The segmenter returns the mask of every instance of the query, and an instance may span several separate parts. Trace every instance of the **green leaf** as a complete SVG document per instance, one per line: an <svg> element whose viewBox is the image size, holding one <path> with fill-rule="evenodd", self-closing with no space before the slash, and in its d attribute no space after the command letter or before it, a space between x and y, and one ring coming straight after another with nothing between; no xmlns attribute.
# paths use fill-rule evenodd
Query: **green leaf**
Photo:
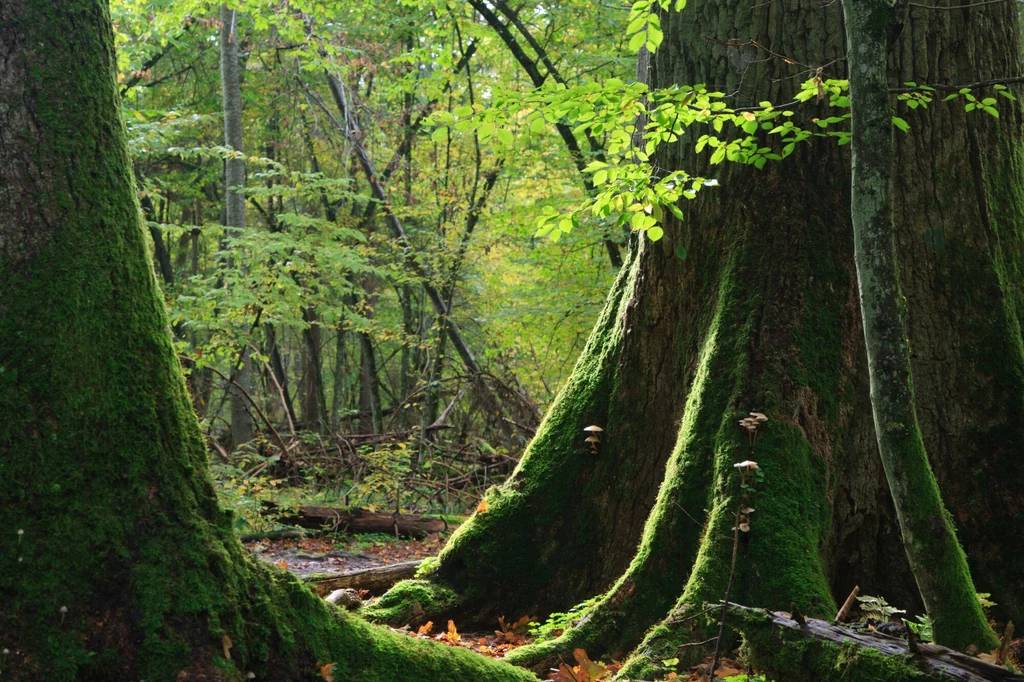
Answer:
<svg viewBox="0 0 1024 682"><path fill-rule="evenodd" d="M675 249L675 255L681 260L685 261L688 254L687 249L682 245L678 245Z"/></svg>
<svg viewBox="0 0 1024 682"><path fill-rule="evenodd" d="M895 127L904 132L908 132L910 128L909 124L904 119L895 116L892 118L892 122Z"/></svg>
<svg viewBox="0 0 1024 682"><path fill-rule="evenodd" d="M664 233L663 229L659 226L656 225L651 227L647 231L647 236L653 241L658 241L663 237Z"/></svg>
<svg viewBox="0 0 1024 682"><path fill-rule="evenodd" d="M647 24L647 15L641 15L630 22L626 29L626 34L629 35L642 30Z"/></svg>
<svg viewBox="0 0 1024 682"><path fill-rule="evenodd" d="M602 185L607 181L608 177L608 172L605 170L600 170L594 174L593 181L593 185Z"/></svg>
<svg viewBox="0 0 1024 682"><path fill-rule="evenodd" d="M448 129L444 127L435 130L431 135L431 140L436 143L441 144L445 143L447 141L447 137Z"/></svg>
<svg viewBox="0 0 1024 682"><path fill-rule="evenodd" d="M458 107L453 110L454 115L461 118L465 118L473 115L474 111L471 106L466 105Z"/></svg>
<svg viewBox="0 0 1024 682"><path fill-rule="evenodd" d="M639 52L640 48L646 43L646 34L643 32L637 32L630 40L628 46L629 51L634 53Z"/></svg>

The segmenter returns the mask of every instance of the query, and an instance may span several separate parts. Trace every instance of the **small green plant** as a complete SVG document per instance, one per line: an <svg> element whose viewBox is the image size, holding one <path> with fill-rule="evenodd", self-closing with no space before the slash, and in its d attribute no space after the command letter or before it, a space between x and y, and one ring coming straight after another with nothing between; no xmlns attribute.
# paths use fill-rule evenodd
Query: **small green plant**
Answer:
<svg viewBox="0 0 1024 682"><path fill-rule="evenodd" d="M998 604L990 599L992 593L982 593L978 592L976 595L981 606L984 611L988 616L988 610L996 606Z"/></svg>
<svg viewBox="0 0 1024 682"><path fill-rule="evenodd" d="M531 634L538 642L553 639L561 635L563 631L573 625L592 607L596 604L601 596L597 596L573 607L566 612L556 612L550 614L544 623L531 622L528 626Z"/></svg>
<svg viewBox="0 0 1024 682"><path fill-rule="evenodd" d="M899 609L893 606L889 605L883 597L867 596L858 596L857 599L860 603L860 608L866 617L882 621L888 621L893 617L900 614L906 614L905 610Z"/></svg>
<svg viewBox="0 0 1024 682"><path fill-rule="evenodd" d="M919 640L923 642L930 643L934 641L931 619L926 615L918 615L915 622L904 618L903 621L907 628L913 631Z"/></svg>
<svg viewBox="0 0 1024 682"><path fill-rule="evenodd" d="M248 457L235 464L220 463L211 465L216 489L222 507L232 510L234 514L234 531L239 532L261 532L273 530L280 525L280 519L287 510L281 507L272 511L265 508L263 502L273 500L277 495L284 480L273 478L266 473L266 465L254 473L253 458L257 459L256 466L263 464L269 465L277 461L278 457L263 457L250 453Z"/></svg>
<svg viewBox="0 0 1024 682"><path fill-rule="evenodd" d="M354 534L347 542L341 543L345 545L349 551L359 552L374 547L383 545L396 543L398 540L392 535L381 533Z"/></svg>

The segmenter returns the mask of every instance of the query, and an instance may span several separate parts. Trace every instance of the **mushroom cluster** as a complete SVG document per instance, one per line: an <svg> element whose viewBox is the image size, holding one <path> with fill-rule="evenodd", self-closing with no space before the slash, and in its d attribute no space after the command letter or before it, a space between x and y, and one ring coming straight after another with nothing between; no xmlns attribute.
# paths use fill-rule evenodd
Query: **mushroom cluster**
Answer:
<svg viewBox="0 0 1024 682"><path fill-rule="evenodd" d="M758 412L751 412L749 416L742 419L737 423L747 432L751 449L756 441L759 426L768 420L765 414Z"/></svg>
<svg viewBox="0 0 1024 682"><path fill-rule="evenodd" d="M596 425L590 425L583 429L587 436L584 441L591 445L592 451L596 455L598 452L598 444L601 442L600 435L605 430Z"/></svg>
<svg viewBox="0 0 1024 682"><path fill-rule="evenodd" d="M750 520L749 515L755 511L755 509L750 507L743 507L740 511L737 517L737 525L732 528L733 531L738 530L742 532L750 532Z"/></svg>

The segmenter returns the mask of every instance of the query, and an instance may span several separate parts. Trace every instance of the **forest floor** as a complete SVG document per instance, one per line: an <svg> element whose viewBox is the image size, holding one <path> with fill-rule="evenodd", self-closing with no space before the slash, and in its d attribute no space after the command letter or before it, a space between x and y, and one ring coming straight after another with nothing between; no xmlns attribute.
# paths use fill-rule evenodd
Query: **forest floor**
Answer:
<svg viewBox="0 0 1024 682"><path fill-rule="evenodd" d="M436 555L442 547L447 534L432 533L421 539L398 538L381 534L355 535L329 535L274 539L256 539L245 543L247 548L260 559L289 571L303 579L313 575L339 575L386 565L419 560ZM530 623L536 627L537 617L523 616L514 622L497 622L494 630L479 632L459 632L456 623L428 623L416 630L407 626L396 630L413 637L435 640L448 645L466 648L488 657L501 659L511 650L536 641ZM559 669L553 669L546 679L558 682L594 682L610 679L619 668L619 663L614 661L591 661L583 650L578 650L574 661L564 662ZM741 663L725 657L720 662L715 677L720 680L747 679ZM669 680L706 680L706 674L697 667L686 674L670 674ZM764 679L752 676L752 680Z"/></svg>
<svg viewBox="0 0 1024 682"><path fill-rule="evenodd" d="M305 578L315 574L326 575L338 575L380 566L423 559L438 554L444 540L437 534L430 534L421 540L397 539L390 535L370 534L346 536L342 535L332 536L256 540L246 543L246 547L259 558L291 572L300 578Z"/></svg>

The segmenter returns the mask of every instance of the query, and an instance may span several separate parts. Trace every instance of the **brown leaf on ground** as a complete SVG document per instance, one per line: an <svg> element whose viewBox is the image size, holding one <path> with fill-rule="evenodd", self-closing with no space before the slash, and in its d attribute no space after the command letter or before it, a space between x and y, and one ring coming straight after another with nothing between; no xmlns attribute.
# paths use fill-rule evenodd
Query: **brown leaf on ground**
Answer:
<svg viewBox="0 0 1024 682"><path fill-rule="evenodd" d="M333 663L323 664L318 663L319 671L322 678L327 682L334 682L335 679L333 670L337 663L331 662Z"/></svg>

